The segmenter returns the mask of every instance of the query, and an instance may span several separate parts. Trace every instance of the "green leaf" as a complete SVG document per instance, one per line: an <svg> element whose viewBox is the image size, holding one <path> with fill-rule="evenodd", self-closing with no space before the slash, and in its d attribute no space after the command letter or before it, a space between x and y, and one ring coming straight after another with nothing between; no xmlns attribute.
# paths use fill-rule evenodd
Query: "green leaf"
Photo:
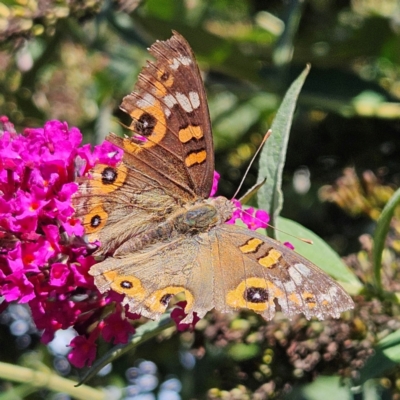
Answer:
<svg viewBox="0 0 400 400"><path fill-rule="evenodd" d="M283 201L283 197L281 189L282 177L282 173L286 157L286 153L290 130L297 99L301 89L311 67L307 66L297 79L291 85L284 98L271 127L272 134L262 150L260 158L258 182L266 178L268 183L258 191L258 206L267 211L270 215L272 225L274 225L277 218L282 208ZM270 236L275 236L274 230L268 229Z"/></svg>
<svg viewBox="0 0 400 400"><path fill-rule="evenodd" d="M359 399L370 400L377 400L387 398L391 398L390 394L390 390L386 390L374 380L370 380L361 385L356 386L350 385L350 381L346 380L338 376L319 376L314 382L296 387L293 390L289 395L284 398L287 400L338 400L336 399L345 400Z"/></svg>
<svg viewBox="0 0 400 400"><path fill-rule="evenodd" d="M383 248L384 250L385 240L390 226L390 222L393 216L395 209L399 205L400 201L400 189L398 189L393 195L389 201L385 206L378 220L374 235L373 260L373 264L375 280L375 284L378 290L382 290L381 278L382 256Z"/></svg>
<svg viewBox="0 0 400 400"><path fill-rule="evenodd" d="M352 400L353 398L349 387L343 384L341 376L319 376L314 382L297 387L294 388L291 394L284 398L288 400L331 400Z"/></svg>
<svg viewBox="0 0 400 400"><path fill-rule="evenodd" d="M135 333L127 344L120 344L115 346L94 362L90 369L84 374L77 386L78 386L86 382L94 376L106 365L152 338L158 335L159 333L168 328L174 326L174 322L170 317L170 313L168 312L161 317L159 321L150 321L137 328Z"/></svg>
<svg viewBox="0 0 400 400"><path fill-rule="evenodd" d="M390 334L380 341L378 343L374 349L375 351L373 355L369 358L364 366L360 371L360 382L362 383L369 379L382 376L385 371L394 367L400 363L400 330L399 330Z"/></svg>
<svg viewBox="0 0 400 400"><path fill-rule="evenodd" d="M302 255L308 259L330 275L343 283L347 291L352 294L357 294L362 287L362 285L356 276L343 262L340 257L322 238L303 226L291 220L279 216L276 225L277 229L276 234L279 241L284 242L289 241L295 246L295 251ZM295 238L292 236L312 240L313 244L309 244ZM285 233L284 232L290 233L290 235Z"/></svg>

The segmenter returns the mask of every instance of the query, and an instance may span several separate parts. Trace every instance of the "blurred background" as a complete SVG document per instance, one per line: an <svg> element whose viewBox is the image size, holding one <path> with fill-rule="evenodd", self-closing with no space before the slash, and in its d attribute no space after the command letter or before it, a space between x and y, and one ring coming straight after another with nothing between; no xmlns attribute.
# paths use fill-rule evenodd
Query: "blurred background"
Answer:
<svg viewBox="0 0 400 400"><path fill-rule="evenodd" d="M0 5L0 115L7 115L17 128L40 126L49 119L61 120L82 130L86 142L100 143L108 132L123 133L120 122L130 122L118 108L122 98L133 89L138 73L149 57L146 49L155 41L170 38L172 29L182 34L192 46L202 72L207 92L214 134L217 170L221 175L219 194L232 197L253 154L273 120L276 111L285 92L308 62L312 68L300 96L290 137L283 184L285 202L282 215L297 221L319 234L343 256L356 253L363 247L368 252L367 234L372 233L381 209L400 182L400 5L398 0L212 0L153 0L79 1L3 0ZM218 341L239 341L252 330L240 324L237 336L227 338L219 317L209 317L214 321L201 329L212 329L208 335L184 334L142 350L118 363L118 374L109 372L95 384L129 383L124 373L134 367L136 383L145 365L158 380L154 388L174 375L179 377L175 392L183 398L203 398L214 387L229 390L242 383L249 392L257 391L272 376L279 376L283 371L259 368L269 356L251 347L233 350L228 356ZM29 349L38 351L29 355L49 364L47 357L59 357L38 345L38 335L27 321L23 335L9 328L13 321L26 320L25 310L20 309L1 320L0 341L11 345L0 350L0 361L14 362ZM278 396L279 390L312 380L314 363L307 373L299 373L274 382L268 396ZM244 191L255 183L257 176L257 161L246 178ZM204 358L205 336L218 345ZM226 369L231 356L239 364ZM390 382L395 393L397 381L395 376ZM38 398L46 398L51 395L44 391ZM254 366L251 362L256 355L260 357ZM143 364L149 357L155 364ZM64 375L75 374L69 370Z"/></svg>

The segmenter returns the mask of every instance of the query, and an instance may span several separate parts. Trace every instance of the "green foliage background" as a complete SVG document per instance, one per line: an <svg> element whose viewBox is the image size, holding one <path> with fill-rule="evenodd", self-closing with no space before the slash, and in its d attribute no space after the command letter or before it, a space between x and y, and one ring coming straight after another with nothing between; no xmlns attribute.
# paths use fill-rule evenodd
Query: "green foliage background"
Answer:
<svg viewBox="0 0 400 400"><path fill-rule="evenodd" d="M311 70L300 95L291 132L283 178L284 203L281 215L299 222L322 236L342 255L360 251L359 235L374 233L376 219L362 209L355 213L346 213L334 204L322 202L318 194L321 188L336 181L345 167L352 166L360 173L372 169L380 183L385 182L393 189L399 186L400 174L400 6L396 0L285 1L233 0L145 0L45 2L30 0L4 0L0 5L0 114L8 115L18 128L42 125L46 120L57 118L80 128L88 142L100 142L109 131L123 133L119 120L128 123L127 118L117 109L122 97L131 91L141 68L149 57L146 48L157 39L168 39L173 29L183 34L193 48L204 75L214 132L217 170L222 174L220 193L229 197L234 193L254 152L271 124L285 92L307 63L311 63ZM133 356L156 360L162 374L175 373L183 381L183 398L202 398L210 396L238 395L279 397L288 392L294 398L315 399L330 387L338 397L340 381L336 374L347 368L333 364L318 371L286 368L277 356L284 346L277 350L272 342L256 346L249 335L260 331L261 321L252 316L232 322L210 317L208 328L218 323L227 346L216 345L218 334L203 337L187 334L149 346L143 345L136 354L120 362L117 373L131 363ZM378 345L377 354L390 358L387 367L375 374L368 373L383 360L369 361L359 396L399 396L400 378L391 368L398 363L396 356L389 356ZM361 330L353 329L349 336L360 343L368 337L371 349L384 335L384 322L373 332L368 321ZM377 298L382 302L377 313L388 320L397 319L397 312L387 306L385 295L365 291L361 303ZM199 359L195 373L185 370L179 363L178 352L195 347ZM316 340L321 327L307 331L300 321L295 321L289 334L279 323L274 331L292 335L305 331L305 339ZM309 171L311 178L309 191L302 193L295 189L293 179L299 171ZM21 354L11 346L0 352L0 361L19 363ZM258 166L256 162L247 177L243 191L256 183ZM354 380L347 387L355 387L360 374L353 365L345 376ZM311 387L303 386L321 372L328 376ZM371 209L380 211L387 200L370 203ZM121 380L115 373L111 378L97 379L95 384L106 385L107 380ZM3 344L14 341L3 329L0 338ZM265 361L269 347L275 355L272 366ZM228 331L238 332L235 340L224 337ZM397 252L393 252L391 265L398 266ZM388 346L397 351L398 338ZM361 308L373 310L366 302ZM200 359L204 347L209 351Z"/></svg>

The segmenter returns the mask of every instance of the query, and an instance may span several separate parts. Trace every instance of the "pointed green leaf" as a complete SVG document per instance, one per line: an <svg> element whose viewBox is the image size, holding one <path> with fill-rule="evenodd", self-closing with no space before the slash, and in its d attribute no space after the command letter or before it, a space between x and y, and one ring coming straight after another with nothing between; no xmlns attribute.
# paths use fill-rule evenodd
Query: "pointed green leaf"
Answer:
<svg viewBox="0 0 400 400"><path fill-rule="evenodd" d="M285 161L288 140L292 121L297 99L303 84L310 69L308 65L297 79L293 83L287 92L277 113L271 128L272 134L262 150L260 158L260 163L258 181L266 179L268 183L262 187L258 193L258 206L263 209L269 212L271 219L271 224L274 225L276 219L282 207L283 197L281 189L282 177L282 173ZM274 232L269 229L269 235L274 237Z"/></svg>
<svg viewBox="0 0 400 400"><path fill-rule="evenodd" d="M375 280L375 283L378 289L382 289L381 280L382 254L384 248L386 237L388 233L392 217L396 208L400 203L400 189L398 189L393 195L389 201L385 206L378 220L377 226L375 230L374 236L373 259L373 264Z"/></svg>

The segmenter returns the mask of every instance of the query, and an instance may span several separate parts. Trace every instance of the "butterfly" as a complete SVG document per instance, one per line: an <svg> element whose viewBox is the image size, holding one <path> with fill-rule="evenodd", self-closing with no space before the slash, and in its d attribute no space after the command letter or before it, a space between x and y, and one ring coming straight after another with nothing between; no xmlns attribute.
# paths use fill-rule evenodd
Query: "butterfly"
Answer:
<svg viewBox="0 0 400 400"><path fill-rule="evenodd" d="M223 197L209 198L213 182L214 158L212 131L205 90L194 54L186 40L175 31L169 40L155 42L148 51L156 58L142 69L133 92L123 99L120 108L132 118L130 128L133 136L122 138L110 133L106 140L124 151L122 161L116 166L97 164L81 184L74 200L75 213L82 220L89 242L100 241L101 245L95 254L103 257L103 261L92 266L89 273L94 277L95 284L101 293L111 290L125 295L122 303L128 305L130 311L157 320L165 311L170 300L179 293L183 293L187 301L183 323L192 322L194 312L201 318L213 307L222 313L248 308L270 321L279 309L288 317L302 313L308 318L339 317L341 312L353 308L353 301L343 288L315 265L279 242L259 233L225 222L231 218L235 208L231 201Z"/></svg>

